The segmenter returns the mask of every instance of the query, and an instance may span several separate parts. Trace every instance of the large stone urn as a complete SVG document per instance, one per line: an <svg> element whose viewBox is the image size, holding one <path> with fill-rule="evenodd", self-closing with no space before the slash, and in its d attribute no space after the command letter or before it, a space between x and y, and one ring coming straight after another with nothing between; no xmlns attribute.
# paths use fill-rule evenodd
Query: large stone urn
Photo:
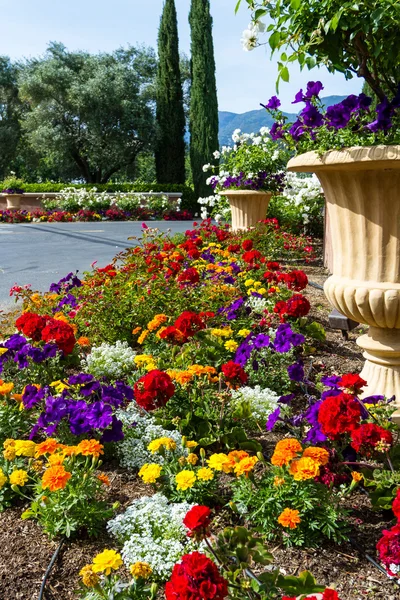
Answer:
<svg viewBox="0 0 400 600"><path fill-rule="evenodd" d="M21 206L21 202L22 194L9 194L5 193L7 205L6 208L9 210L19 210Z"/></svg>
<svg viewBox="0 0 400 600"><path fill-rule="evenodd" d="M219 193L228 199L231 209L232 219L232 230L234 231L246 229L255 225L259 221L265 219L271 195L270 191L268 192L251 190L227 189Z"/></svg>
<svg viewBox="0 0 400 600"><path fill-rule="evenodd" d="M328 151L320 157L314 152L305 153L289 160L288 171L315 172L325 192L331 233L332 255L332 276L325 282L324 291L331 304L349 318L369 326L369 331L356 341L363 350L366 360L361 375L368 383L363 397L384 393L387 397L396 396L396 411L393 419L400 425L400 145L393 146L354 147L338 151Z"/></svg>

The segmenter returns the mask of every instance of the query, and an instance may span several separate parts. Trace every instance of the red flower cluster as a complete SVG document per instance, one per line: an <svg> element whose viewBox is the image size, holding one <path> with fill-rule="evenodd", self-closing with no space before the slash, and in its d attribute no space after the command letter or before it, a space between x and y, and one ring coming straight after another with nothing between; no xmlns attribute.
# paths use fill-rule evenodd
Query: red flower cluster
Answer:
<svg viewBox="0 0 400 600"><path fill-rule="evenodd" d="M303 271L299 270L295 270L288 273L284 273L282 278L285 283L290 290L300 291L306 287L308 283L308 277Z"/></svg>
<svg viewBox="0 0 400 600"><path fill-rule="evenodd" d="M244 262L248 263L251 267L255 267L255 262L260 259L262 255L260 251L256 250L252 249L254 250L250 250L243 253L242 258Z"/></svg>
<svg viewBox="0 0 400 600"><path fill-rule="evenodd" d="M175 392L175 387L170 377L167 373L156 369L151 371L139 379L134 386L135 399L138 405L148 411L164 406Z"/></svg>
<svg viewBox="0 0 400 600"><path fill-rule="evenodd" d="M188 511L183 520L184 525L190 530L188 534L189 537L192 537L196 534L202 535L206 533L210 524L210 518L211 512L209 508L205 506L201 505L196 505Z"/></svg>
<svg viewBox="0 0 400 600"><path fill-rule="evenodd" d="M73 351L76 341L73 329L69 324L63 321L54 319L49 319L46 326L42 331L42 340L45 342L55 342L59 349L63 351L66 356Z"/></svg>
<svg viewBox="0 0 400 600"><path fill-rule="evenodd" d="M114 278L117 274L117 273L114 266L110 264L108 265L107 265L103 268L98 268L97 271L99 273L103 273L107 276L111 278Z"/></svg>
<svg viewBox="0 0 400 600"><path fill-rule="evenodd" d="M165 592L166 600L222 600L228 595L228 582L220 575L216 566L208 557L198 552L194 552L183 556L181 563L175 565L173 569L170 581L166 583Z"/></svg>
<svg viewBox="0 0 400 600"><path fill-rule="evenodd" d="M285 316L290 317L297 318L305 316L309 313L311 306L307 298L301 294L295 294L286 301L280 300L282 301L277 302L274 308L274 312L280 316L280 320L284 322Z"/></svg>
<svg viewBox="0 0 400 600"><path fill-rule="evenodd" d="M234 387L246 384L248 376L242 367L238 364L233 361L229 361L229 362L222 365L221 369L224 375L226 380L229 385Z"/></svg>
<svg viewBox="0 0 400 600"><path fill-rule="evenodd" d="M198 271L194 268L190 267L183 271L178 277L178 282L185 283L193 284L197 284L199 282L200 276Z"/></svg>
<svg viewBox="0 0 400 600"><path fill-rule="evenodd" d="M368 423L364 424L361 424L360 427L351 432L351 436L352 440L351 445L357 452L366 456L371 456L373 450L376 448L379 443L390 446L393 442L393 437L391 432L373 423Z"/></svg>
<svg viewBox="0 0 400 600"><path fill-rule="evenodd" d="M390 571L390 565L400 565L400 523L398 523L389 530L383 530L383 536L378 542L376 547L381 561L386 567L390 575L396 575Z"/></svg>
<svg viewBox="0 0 400 600"><path fill-rule="evenodd" d="M361 378L358 374L344 374L338 382L338 386L348 389L354 393L358 392L367 385L367 382Z"/></svg>
<svg viewBox="0 0 400 600"><path fill-rule="evenodd" d="M358 428L361 418L361 406L355 398L350 394L342 393L335 396L330 396L323 401L320 407L318 415L318 420L321 425L323 433L332 440L336 440L340 438L342 434L347 432L351 433Z"/></svg>
<svg viewBox="0 0 400 600"><path fill-rule="evenodd" d="M242 247L244 251L248 251L252 250L253 246L253 241L249 239L245 239L242 243Z"/></svg>
<svg viewBox="0 0 400 600"><path fill-rule="evenodd" d="M192 337L198 331L205 328L205 324L201 317L197 314L193 312L189 311L185 311L175 320L174 326L187 338Z"/></svg>
<svg viewBox="0 0 400 600"><path fill-rule="evenodd" d="M322 600L340 600L338 594L335 590L328 588L326 588L323 593L322 598ZM317 600L317 596L313 595L311 596L305 596L307 597L303 600ZM296 597L289 597L285 596L281 598L283 599L281 600L297 600Z"/></svg>
<svg viewBox="0 0 400 600"><path fill-rule="evenodd" d="M160 338L165 340L170 343L183 344L188 340L187 339L182 332L178 330L175 326L169 326L159 332Z"/></svg>
<svg viewBox="0 0 400 600"><path fill-rule="evenodd" d="M397 491L396 497L393 502L392 507L393 512L398 522L399 520L400 522L400 487Z"/></svg>
<svg viewBox="0 0 400 600"><path fill-rule="evenodd" d="M241 247L240 244L230 244L227 249L229 252L234 253L238 253L241 251Z"/></svg>
<svg viewBox="0 0 400 600"><path fill-rule="evenodd" d="M72 352L76 342L73 329L69 324L63 321L54 319L48 316L43 316L33 313L26 312L16 320L16 328L28 337L37 342L41 341L48 342L55 342L60 350L66 355Z"/></svg>
<svg viewBox="0 0 400 600"><path fill-rule="evenodd" d="M16 321L16 326L18 330L22 332L25 336L30 338L35 341L40 341L42 338L42 330L46 327L47 318L34 313L26 312L21 315Z"/></svg>

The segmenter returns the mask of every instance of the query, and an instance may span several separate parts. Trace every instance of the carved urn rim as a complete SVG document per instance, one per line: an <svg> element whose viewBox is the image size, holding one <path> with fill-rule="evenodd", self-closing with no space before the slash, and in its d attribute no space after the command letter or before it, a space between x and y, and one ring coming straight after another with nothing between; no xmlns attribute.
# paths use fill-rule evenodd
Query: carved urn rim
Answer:
<svg viewBox="0 0 400 600"><path fill-rule="evenodd" d="M347 170L371 170L400 169L400 145L379 145L375 146L357 146L346 148L339 150L331 150L319 155L316 151L312 151L301 154L289 160L287 167L288 171L303 172L312 172L317 173L322 171Z"/></svg>
<svg viewBox="0 0 400 600"><path fill-rule="evenodd" d="M224 196L231 195L244 195L249 196L247 195L266 196L272 196L272 192L268 191L260 190L255 190L247 189L249 190L237 189L233 189L227 188L226 190L218 192L218 195Z"/></svg>

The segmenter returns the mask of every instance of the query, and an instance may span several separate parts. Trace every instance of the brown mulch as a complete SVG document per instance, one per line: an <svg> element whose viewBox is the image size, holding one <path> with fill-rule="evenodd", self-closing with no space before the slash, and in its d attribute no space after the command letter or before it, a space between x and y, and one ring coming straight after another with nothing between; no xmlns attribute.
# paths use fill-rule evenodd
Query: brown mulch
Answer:
<svg viewBox="0 0 400 600"><path fill-rule="evenodd" d="M352 535L353 546L350 542L340 545L325 543L322 548L312 549L284 548L280 546L270 547L277 565L288 574L295 575L306 569L312 572L320 584L334 584L342 600L399 600L400 588L367 560L365 553L376 559L375 545L383 529L391 525L380 512L372 511L367 497L360 492L346 499L346 508L351 510L350 522L354 524ZM43 576L58 543L50 540L36 523L19 519L24 507L15 507L0 514L0 600L37 600ZM312 355L307 357L306 366L317 371L323 368L325 373L359 372L364 361L355 340L361 334L362 326L349 333L349 340L344 340L341 331L329 329L328 316L331 308L322 291L309 286L305 292L311 303L312 308L311 317L323 325L327 332L327 341L315 343L315 350ZM93 540L83 538L69 542L62 549L46 585L45 600L76 600L79 583L79 570L93 559L94 555L105 548L116 548L114 543L105 532L100 538ZM111 463L104 466L111 480L111 486L107 491L110 501L121 503L117 511L122 511L137 497L151 493L149 489L134 475ZM313 265L304 268L310 280L322 285L327 276L326 270L320 265ZM269 447L276 437L273 433L268 440L262 436Z"/></svg>

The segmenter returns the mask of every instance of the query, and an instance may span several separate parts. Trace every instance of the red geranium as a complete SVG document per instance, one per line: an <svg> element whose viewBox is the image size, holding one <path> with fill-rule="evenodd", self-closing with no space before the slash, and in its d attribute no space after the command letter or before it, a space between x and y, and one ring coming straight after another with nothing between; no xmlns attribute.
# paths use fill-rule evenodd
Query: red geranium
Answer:
<svg viewBox="0 0 400 600"><path fill-rule="evenodd" d="M242 256L242 258L246 263L253 264L256 260L261 258L261 254L262 253L257 250L249 250L251 251L246 251Z"/></svg>
<svg viewBox="0 0 400 600"><path fill-rule="evenodd" d="M328 588L323 592L322 599L323 600L340 600L338 594L335 590ZM317 600L317 598L314 594L313 596L305 596L307 597L303 600ZM281 598L283 599L281 600L297 600L297 598L295 597L289 597L285 596Z"/></svg>
<svg viewBox="0 0 400 600"><path fill-rule="evenodd" d="M291 272L284 274L284 280L288 288L296 291L300 291L306 287L308 283L308 277L303 271L299 270L295 270Z"/></svg>
<svg viewBox="0 0 400 600"><path fill-rule="evenodd" d="M367 382L361 378L358 374L346 374L341 377L338 383L339 386L350 390L354 393L360 391L363 387L367 385Z"/></svg>
<svg viewBox="0 0 400 600"><path fill-rule="evenodd" d="M138 405L148 411L165 405L175 392L175 387L169 375L162 371L155 369L140 378L134 385L135 399Z"/></svg>
<svg viewBox="0 0 400 600"><path fill-rule="evenodd" d="M169 326L159 332L160 338L165 340L170 343L183 344L188 340L183 333L174 326Z"/></svg>
<svg viewBox="0 0 400 600"><path fill-rule="evenodd" d="M273 310L274 312L275 313L279 315L281 322L285 322L285 317L287 314L287 303L283 300L277 302Z"/></svg>
<svg viewBox="0 0 400 600"><path fill-rule="evenodd" d="M311 307L309 302L307 298L300 294L295 294L286 302L287 308L287 316L298 318L299 317L306 316L309 312Z"/></svg>
<svg viewBox="0 0 400 600"><path fill-rule="evenodd" d="M165 592L166 600L222 600L228 595L228 583L220 574L215 564L205 555L198 552L194 552L183 556L181 562L175 565L173 569L170 581L166 583Z"/></svg>
<svg viewBox="0 0 400 600"><path fill-rule="evenodd" d="M16 321L16 328L20 331L26 336L30 338L35 341L40 341L42 337L42 330L46 327L47 318L34 313L26 312L21 315Z"/></svg>
<svg viewBox="0 0 400 600"><path fill-rule="evenodd" d="M391 564L400 565L400 524L397 524L389 530L383 530L383 536L378 542L376 547L381 561L388 569Z"/></svg>
<svg viewBox="0 0 400 600"><path fill-rule="evenodd" d="M280 268L279 262L269 261L267 263L267 268L272 271L278 271Z"/></svg>
<svg viewBox="0 0 400 600"><path fill-rule="evenodd" d="M271 270L266 272L265 272L263 276L269 283L278 283L279 279L279 275L278 273Z"/></svg>
<svg viewBox="0 0 400 600"><path fill-rule="evenodd" d="M250 251L253 247L253 241L249 239L247 239L242 242L242 247L244 251Z"/></svg>
<svg viewBox="0 0 400 600"><path fill-rule="evenodd" d="M184 311L175 321L174 325L178 330L182 332L185 337L192 337L198 331L205 328L205 324L199 315L193 312L189 311Z"/></svg>
<svg viewBox="0 0 400 600"><path fill-rule="evenodd" d="M360 424L360 427L354 430L351 435L352 440L351 445L356 451L367 456L370 456L372 452L380 442L390 446L393 442L393 437L391 432L373 423Z"/></svg>
<svg viewBox="0 0 400 600"><path fill-rule="evenodd" d="M400 521L400 487L397 491L397 493L392 505L392 510L398 521Z"/></svg>
<svg viewBox="0 0 400 600"><path fill-rule="evenodd" d="M193 284L194 284L198 283L200 278L199 273L195 268L190 267L182 272L178 277L178 282Z"/></svg>
<svg viewBox="0 0 400 600"><path fill-rule="evenodd" d="M210 518L211 512L209 508L205 506L201 505L196 505L188 511L183 520L184 525L191 531L187 534L191 537L195 534L204 534L207 530L210 524Z"/></svg>
<svg viewBox="0 0 400 600"><path fill-rule="evenodd" d="M239 385L243 385L248 381L248 376L242 367L238 364L233 361L229 361L229 362L222 365L221 369L225 377L226 381L230 384L235 386Z"/></svg>
<svg viewBox="0 0 400 600"><path fill-rule="evenodd" d="M46 327L42 331L42 340L45 342L55 342L59 349L63 351L66 356L73 351L76 341L73 329L69 324L63 321L54 319L51 319L47 321Z"/></svg>
<svg viewBox="0 0 400 600"><path fill-rule="evenodd" d="M240 244L230 244L227 249L228 251L232 253L236 253L240 252L241 248Z"/></svg>
<svg viewBox="0 0 400 600"><path fill-rule="evenodd" d="M359 425L361 417L361 407L358 401L351 394L342 393L335 396L330 396L323 401L319 409L318 416L318 420L321 425L323 433L331 439L336 440L345 433L354 431Z"/></svg>

